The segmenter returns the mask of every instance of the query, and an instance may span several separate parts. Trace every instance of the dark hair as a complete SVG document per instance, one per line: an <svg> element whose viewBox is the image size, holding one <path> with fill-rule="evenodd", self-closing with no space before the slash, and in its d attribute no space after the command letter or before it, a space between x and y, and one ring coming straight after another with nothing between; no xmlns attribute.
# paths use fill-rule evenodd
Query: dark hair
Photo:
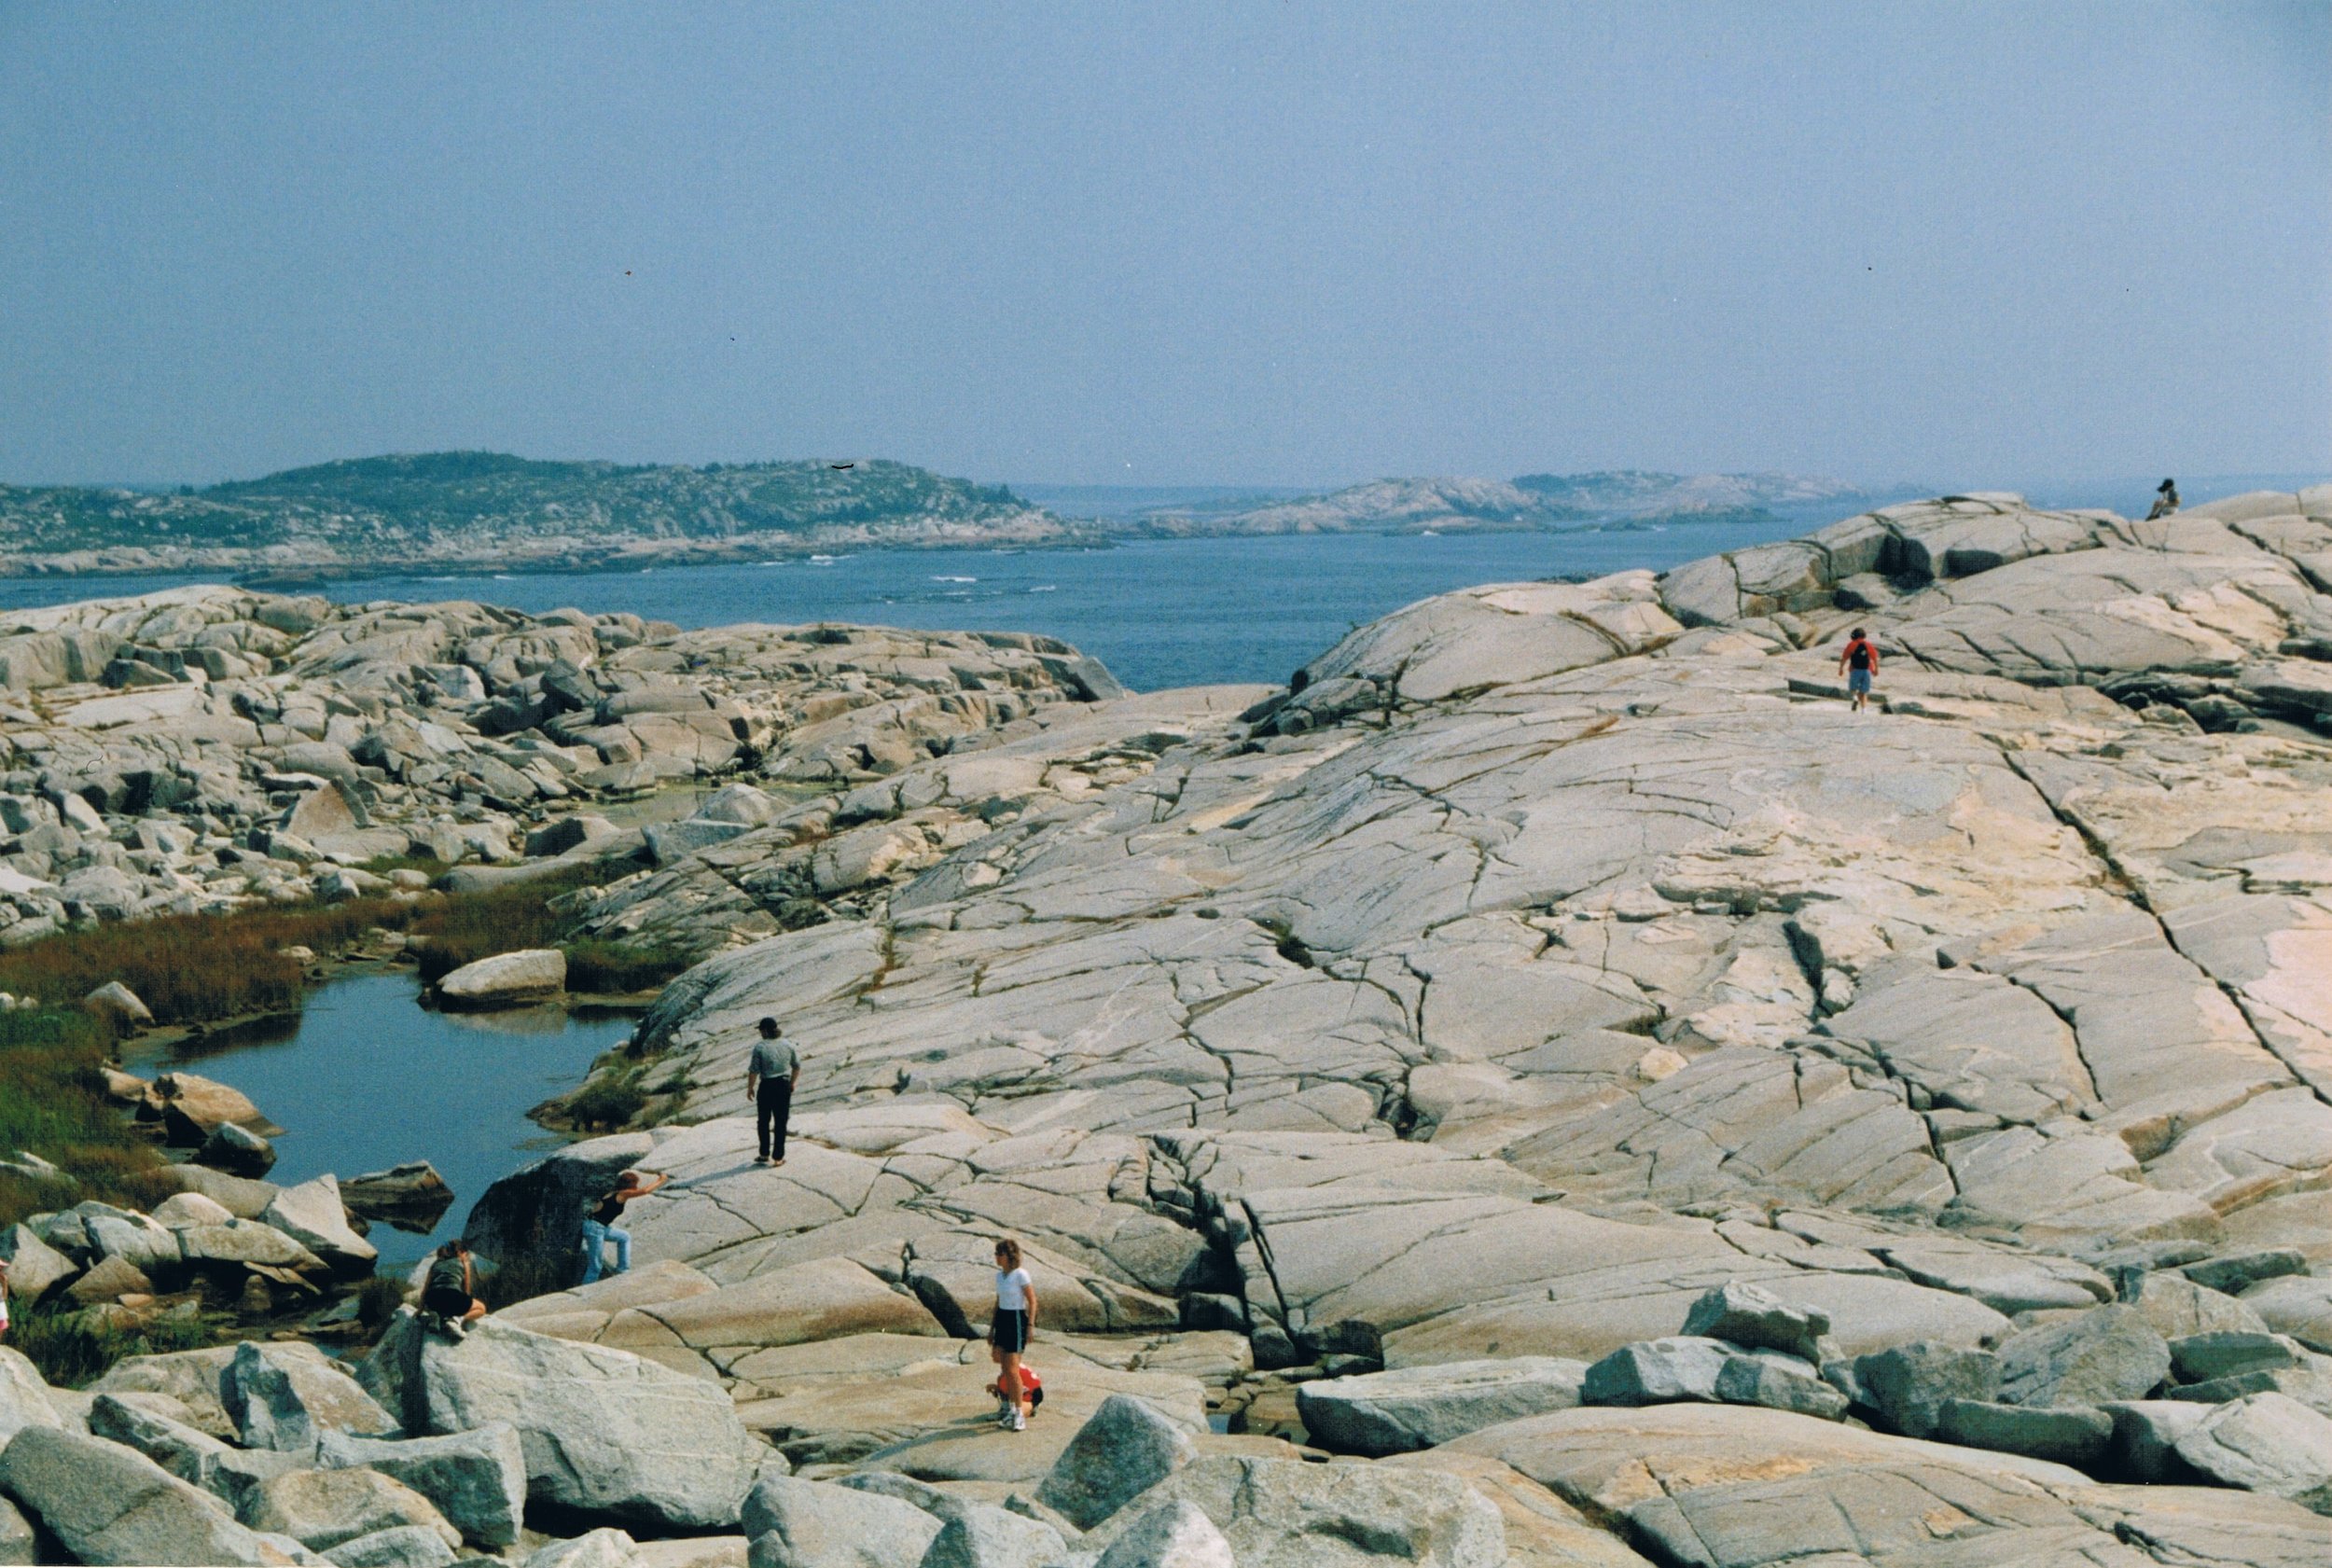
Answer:
<svg viewBox="0 0 2332 1568"><path fill-rule="evenodd" d="M451 1256L465 1254L470 1250L465 1238L456 1235L441 1245L438 1251L440 1256Z"/></svg>
<svg viewBox="0 0 2332 1568"><path fill-rule="evenodd" d="M780 1024L774 1017L765 1017L758 1020L757 1028L764 1037L775 1037L780 1032Z"/></svg>
<svg viewBox="0 0 2332 1568"><path fill-rule="evenodd" d="M2174 488L2174 479L2166 478L2158 487L2158 491L2166 492Z"/></svg>
<svg viewBox="0 0 2332 1568"><path fill-rule="evenodd" d="M1863 639L1866 635L1864 628L1857 626L1851 631L1851 637L1854 639Z"/></svg>
<svg viewBox="0 0 2332 1568"><path fill-rule="evenodd" d="M995 1243L995 1251L1004 1259L1007 1270L1020 1269L1022 1264L1021 1249L1016 1241L1006 1238L1000 1238Z"/></svg>

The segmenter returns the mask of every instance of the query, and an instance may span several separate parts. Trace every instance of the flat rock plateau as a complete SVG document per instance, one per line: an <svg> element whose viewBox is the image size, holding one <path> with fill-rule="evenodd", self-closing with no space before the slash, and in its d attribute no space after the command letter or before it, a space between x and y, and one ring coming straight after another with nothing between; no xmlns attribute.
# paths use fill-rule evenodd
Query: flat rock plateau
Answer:
<svg viewBox="0 0 2332 1568"><path fill-rule="evenodd" d="M220 1371L216 1454L114 1411L9 1444L0 1488L67 1549L118 1561L74 1478L123 1452L235 1516L181 1504L215 1553L334 1549L337 1561L447 1561L442 1537L551 1562L1624 1565L2323 1564L2332 1540L2332 487L2235 497L2145 523L1982 493L1905 505L1658 576L1488 586L1423 601L1354 631L1284 687L1121 694L1097 666L1042 640L529 620L471 606L312 608L275 627L283 601L201 594L57 612L23 638L111 637L80 668L184 647L270 661L113 695L15 679L49 757L20 792L31 814L122 728L74 721L89 705L173 700L235 738L185 732L174 770L242 814L211 814L173 877L229 827L308 840L307 880L359 848L298 831L318 788L251 778L307 772L409 836L502 820L506 855L710 724L674 694L725 723L735 783L574 908L590 930L705 954L661 995L625 1052L653 1124L571 1145L493 1187L466 1221L482 1256L574 1256L582 1204L629 1167L672 1178L629 1210L633 1271L507 1307L456 1344L401 1316L359 1372L374 1410L346 1414L251 1346ZM984 1347L996 1235L1027 1245L1047 1402L1023 1433L996 1430ZM761 1016L779 1016L805 1059L786 1164L756 1166L743 1062ZM521 1536L417 1457L509 1430L531 1532ZM297 1529L315 1480L351 1468L426 1493L431 1514L375 1487L364 1549ZM202 818L150 795L92 805L82 845ZM1850 626L1869 626L1885 657L1872 712L1846 707L1837 650ZM126 1363L106 1381L200 1406L203 1382ZM285 1473L254 1480L259 1446L296 1450ZM401 1438L301 1438L299 1420Z"/></svg>

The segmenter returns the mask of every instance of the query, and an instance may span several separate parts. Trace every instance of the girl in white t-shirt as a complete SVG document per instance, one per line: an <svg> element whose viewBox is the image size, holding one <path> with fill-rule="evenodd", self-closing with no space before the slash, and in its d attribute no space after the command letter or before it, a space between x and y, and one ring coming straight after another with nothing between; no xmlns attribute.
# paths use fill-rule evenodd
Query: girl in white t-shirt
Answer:
<svg viewBox="0 0 2332 1568"><path fill-rule="evenodd" d="M1012 1431L1025 1430L1027 1416L1027 1391L1021 1376L1020 1362L1035 1320L1038 1303L1030 1275L1022 1265L1020 1246L1014 1240L1003 1239L996 1243L996 1302L990 1331L992 1357L1000 1367L999 1386L1004 1399L998 1424Z"/></svg>

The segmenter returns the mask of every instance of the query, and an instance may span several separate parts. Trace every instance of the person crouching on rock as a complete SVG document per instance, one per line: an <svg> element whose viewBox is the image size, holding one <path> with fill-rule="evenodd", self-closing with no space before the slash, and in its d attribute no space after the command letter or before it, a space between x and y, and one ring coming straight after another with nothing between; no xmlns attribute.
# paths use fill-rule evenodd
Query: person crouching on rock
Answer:
<svg viewBox="0 0 2332 1568"><path fill-rule="evenodd" d="M2179 510L2181 502L2173 479L2166 478L2157 489L2157 499L2148 514L2147 521L2172 515Z"/></svg>
<svg viewBox="0 0 2332 1568"><path fill-rule="evenodd" d="M464 1338L467 1324L486 1314L487 1305L476 1297L472 1254L465 1242L458 1237L441 1245L427 1271L420 1305L424 1325L457 1339Z"/></svg>
<svg viewBox="0 0 2332 1568"><path fill-rule="evenodd" d="M1046 1398L1041 1380L1035 1368L1023 1360L1019 1367L1022 1398L1026 1412L1032 1419ZM1012 1412L1012 1407L1005 1393L1004 1380L1001 1371L991 1389L998 1400L998 1417L1000 1425L1007 1421Z"/></svg>
<svg viewBox="0 0 2332 1568"><path fill-rule="evenodd" d="M655 1191L669 1181L669 1174L660 1173L646 1181L637 1170L626 1170L618 1177L618 1185L597 1203L582 1221L582 1237L586 1263L581 1283L588 1285L601 1278L605 1265L605 1245L611 1240L616 1243L617 1256L613 1273L627 1272L631 1267L631 1233L616 1225L628 1202Z"/></svg>
<svg viewBox="0 0 2332 1568"><path fill-rule="evenodd" d="M989 1335L992 1357L1000 1369L998 1386L1005 1405L999 1415L999 1425L1012 1431L1026 1430L1029 1396L1020 1364L1035 1320L1039 1304L1030 1275L1023 1266L1020 1243L1005 1238L996 1243L996 1300Z"/></svg>
<svg viewBox="0 0 2332 1568"><path fill-rule="evenodd" d="M1878 649L1866 636L1865 628L1855 627L1840 653L1839 671L1847 679L1851 708L1857 713L1865 710L1880 663Z"/></svg>

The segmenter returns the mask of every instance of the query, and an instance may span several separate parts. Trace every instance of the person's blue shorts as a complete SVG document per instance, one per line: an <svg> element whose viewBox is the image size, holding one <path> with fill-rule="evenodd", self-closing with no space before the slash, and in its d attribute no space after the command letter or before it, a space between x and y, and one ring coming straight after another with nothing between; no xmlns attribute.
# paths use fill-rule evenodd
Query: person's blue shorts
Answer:
<svg viewBox="0 0 2332 1568"><path fill-rule="evenodd" d="M1866 670L1852 670L1848 675L1848 688L1851 694L1862 695L1867 694L1872 689L1872 672Z"/></svg>

